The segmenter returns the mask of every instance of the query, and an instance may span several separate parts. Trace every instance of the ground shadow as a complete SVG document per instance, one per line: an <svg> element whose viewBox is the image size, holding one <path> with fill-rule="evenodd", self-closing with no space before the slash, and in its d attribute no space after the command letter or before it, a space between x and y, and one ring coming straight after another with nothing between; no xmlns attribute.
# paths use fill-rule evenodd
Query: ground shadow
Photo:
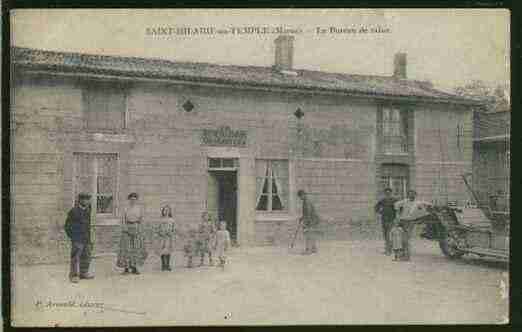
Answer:
<svg viewBox="0 0 522 332"><path fill-rule="evenodd" d="M462 264L492 268L502 270L508 270L509 268L509 263L505 261L497 260L490 258L480 258L476 256L466 256L462 258L454 261L458 263L458 264Z"/></svg>
<svg viewBox="0 0 522 332"><path fill-rule="evenodd" d="M477 266L487 268L502 270L509 270L509 263L504 261L487 258L481 258L474 256L465 256L461 258L451 259L444 256L442 254L440 255L425 253L420 253L416 254L414 253L412 257L414 261L415 257L419 257L429 258L432 263L447 264L452 264L462 266L468 265L469 266Z"/></svg>
<svg viewBox="0 0 522 332"><path fill-rule="evenodd" d="M441 264L452 264L462 266L468 265L501 270L509 270L509 263L501 260L489 257L482 257L472 254L467 254L460 258L452 259L446 257L443 254L434 242L433 252L422 247L417 249L415 244L413 244L412 260L418 259L424 261L428 260L432 263ZM430 245L425 243L424 244L418 243L422 245Z"/></svg>

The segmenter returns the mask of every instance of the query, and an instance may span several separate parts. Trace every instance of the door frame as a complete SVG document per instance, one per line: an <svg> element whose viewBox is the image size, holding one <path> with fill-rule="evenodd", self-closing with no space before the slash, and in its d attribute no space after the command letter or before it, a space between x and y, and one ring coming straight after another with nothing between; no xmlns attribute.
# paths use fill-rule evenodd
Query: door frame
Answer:
<svg viewBox="0 0 522 332"><path fill-rule="evenodd" d="M240 234L239 229L239 169L223 168L211 168L213 169L208 168L207 171L208 176L212 176L211 173L214 172L230 172L230 173L234 172L235 174L236 195L235 198L236 202L235 203L236 208L235 215L235 228L236 226L235 241L237 243L239 243ZM206 207L208 210L208 193L209 191L207 187L207 192ZM218 212L219 210L219 205L218 207Z"/></svg>
<svg viewBox="0 0 522 332"><path fill-rule="evenodd" d="M240 245L241 237L241 233L240 212L240 202L239 198L241 193L240 178L240 171L241 173L239 153L233 150L232 152L229 150L224 153L222 151L218 151L222 153L214 153L217 151L209 151L205 156L206 170L207 176L211 176L211 171L224 171L235 172L237 190L236 193L236 210L235 214L236 222L236 243ZM234 167L210 167L210 159L234 159ZM209 189L207 186L206 195L206 204L205 208L208 209L208 195ZM208 177L206 183L208 184Z"/></svg>

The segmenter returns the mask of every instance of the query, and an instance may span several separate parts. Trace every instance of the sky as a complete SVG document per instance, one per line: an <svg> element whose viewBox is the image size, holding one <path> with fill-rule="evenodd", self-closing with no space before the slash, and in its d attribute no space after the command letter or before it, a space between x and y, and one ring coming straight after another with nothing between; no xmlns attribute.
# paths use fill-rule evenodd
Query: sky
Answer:
<svg viewBox="0 0 522 332"><path fill-rule="evenodd" d="M301 31L294 34L294 68L371 75L391 75L393 71L393 57L396 52L406 52L408 59L408 78L431 81L439 88L448 90L475 80L482 80L490 84L509 84L510 68L509 10L499 9L323 9L264 10L254 9L216 10L116 9L18 9L11 12L11 42L14 46L98 54L158 58L181 61L242 65L271 66L274 62L274 40L278 35L274 28L281 27ZM211 27L229 32L228 34L186 35L153 35L149 32L160 27L183 28ZM271 33L233 34L232 27L267 27ZM358 33L330 33L330 27L355 29ZM389 31L385 33L360 33L361 26L369 30L376 28ZM317 33L317 28L326 29L326 33Z"/></svg>

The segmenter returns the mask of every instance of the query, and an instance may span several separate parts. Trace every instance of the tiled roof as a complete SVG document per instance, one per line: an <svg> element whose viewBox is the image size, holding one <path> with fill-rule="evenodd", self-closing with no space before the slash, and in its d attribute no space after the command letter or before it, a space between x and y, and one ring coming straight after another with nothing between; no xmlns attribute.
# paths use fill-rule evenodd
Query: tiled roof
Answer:
<svg viewBox="0 0 522 332"><path fill-rule="evenodd" d="M83 73L157 79L203 82L262 87L272 87L294 89L335 91L350 94L429 99L434 101L473 104L477 104L475 100L443 92L432 88L428 83L411 80L398 80L390 76L355 75L296 69L297 75L284 74L270 67L225 65L202 63L181 62L146 58L98 55L40 50L27 48L13 47L11 51L12 60L15 65L31 69L56 72Z"/></svg>

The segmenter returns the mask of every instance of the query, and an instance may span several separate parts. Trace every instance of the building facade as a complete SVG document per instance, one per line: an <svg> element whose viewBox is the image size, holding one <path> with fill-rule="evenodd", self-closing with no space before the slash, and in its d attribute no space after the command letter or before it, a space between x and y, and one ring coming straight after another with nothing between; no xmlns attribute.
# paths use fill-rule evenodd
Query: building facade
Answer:
<svg viewBox="0 0 522 332"><path fill-rule="evenodd" d="M296 196L298 189L306 190L324 219L346 228L377 228L373 207L383 188L389 186L397 196L404 196L407 188L415 188L422 200L463 200L468 198L463 184L455 179L472 169L472 134L474 101L435 90L427 83L406 79L406 54L396 54L394 74L390 76L362 76L293 69L293 37L283 36L276 39L275 65L271 67L230 66L56 52L22 48L12 48L11 132L12 184L12 240L17 263L53 262L67 259L68 249L63 230L65 216L80 191L91 192L96 210L96 252L113 252L118 243L120 217L130 192L137 192L145 209L146 223L152 225L159 220L161 205L169 203L182 230L197 223L204 209L228 221L233 240L242 246L287 243L300 213L300 203Z"/></svg>
<svg viewBox="0 0 522 332"><path fill-rule="evenodd" d="M508 106L494 109L487 112L476 112L474 116L474 130L473 179L473 186L476 191L481 204L487 206L497 213L504 213L508 214L510 210L510 144L511 112Z"/></svg>

